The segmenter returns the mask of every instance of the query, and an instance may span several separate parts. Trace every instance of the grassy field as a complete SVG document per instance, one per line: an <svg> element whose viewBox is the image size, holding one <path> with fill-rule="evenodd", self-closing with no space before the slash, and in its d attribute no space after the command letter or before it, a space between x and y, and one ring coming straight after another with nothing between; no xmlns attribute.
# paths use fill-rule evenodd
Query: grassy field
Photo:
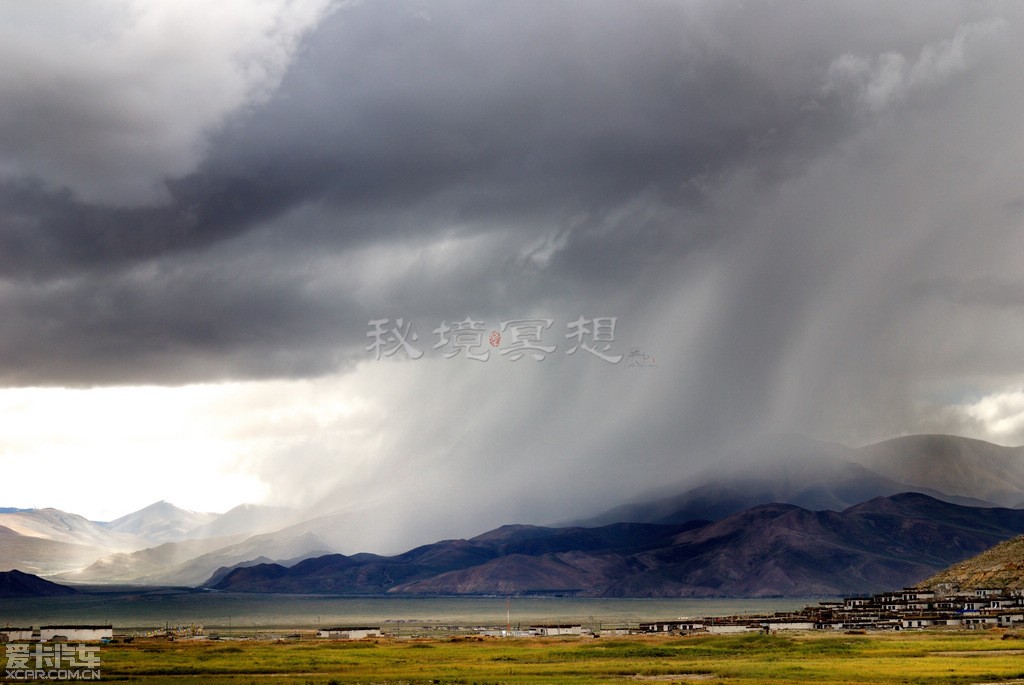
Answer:
<svg viewBox="0 0 1024 685"><path fill-rule="evenodd" d="M893 635L767 635L501 639L468 637L424 640L379 639L355 642L306 640L285 642L241 641L176 642L136 640L133 644L102 647L102 682L210 684L453 683L726 683L998 683L1024 679L1024 640L1002 640L1001 632L927 632Z"/></svg>

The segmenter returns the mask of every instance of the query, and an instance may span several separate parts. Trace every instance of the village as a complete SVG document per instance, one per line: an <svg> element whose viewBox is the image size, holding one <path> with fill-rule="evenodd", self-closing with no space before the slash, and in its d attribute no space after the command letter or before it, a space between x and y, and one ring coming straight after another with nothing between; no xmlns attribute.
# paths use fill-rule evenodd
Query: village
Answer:
<svg viewBox="0 0 1024 685"><path fill-rule="evenodd" d="M857 596L822 601L796 612L778 612L773 614L688 618L640 622L632 626L588 626L581 623L531 626L521 630L502 629L482 631L482 634L499 636L610 635L648 633L717 634L797 630L810 631L893 631L939 628L963 629L1024 627L1024 589L982 588L963 589L947 584L931 589L911 588L869 596Z"/></svg>
<svg viewBox="0 0 1024 685"><path fill-rule="evenodd" d="M929 589L911 588L869 596L857 596L823 601L796 612L782 612L771 615L719 617L696 620L663 621L639 624L640 632L727 633L754 631L772 632L785 630L894 631L945 627L972 629L994 627L1008 628L1024 626L1024 589L982 588L963 589L947 585Z"/></svg>
<svg viewBox="0 0 1024 685"><path fill-rule="evenodd" d="M511 620L499 626L405 625L397 621L387 625L343 626L294 631L285 635L271 631L255 632L206 632L202 625L175 626L141 632L115 633L113 625L45 625L36 629L29 627L0 627L0 642L108 642L130 641L137 637L176 640L218 640L251 639L291 640L305 639L352 640L383 637L410 638L460 634L497 638L619 635L636 634L722 634L752 632L803 631L894 631L936 628L958 629L1009 628L1024 627L1024 589L978 588L962 589L951 586L939 586L934 589L911 588L869 596L857 596L825 600L794 612L708 617L687 617L620 624L565 622L513 626Z"/></svg>

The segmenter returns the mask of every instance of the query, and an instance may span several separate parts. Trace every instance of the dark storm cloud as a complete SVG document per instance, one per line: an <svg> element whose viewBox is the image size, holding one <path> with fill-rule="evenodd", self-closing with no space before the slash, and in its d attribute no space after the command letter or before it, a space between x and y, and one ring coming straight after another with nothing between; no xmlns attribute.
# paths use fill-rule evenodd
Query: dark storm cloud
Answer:
<svg viewBox="0 0 1024 685"><path fill-rule="evenodd" d="M918 430L990 430L987 415L1012 420L1022 402L1020 286L1022 158L1021 9L999 2L524 2L503 4L453 1L341 3L293 48L287 40L240 52L275 57L281 76L234 88L233 54L211 38L185 73L157 70L141 84L81 52L82 72L117 105L89 100L87 87L33 99L31 88L0 73L0 95L14 93L25 106L1 112L0 161L0 380L9 385L168 384L292 377L315 416L280 435L270 419L249 464L285 503L302 500L314 478L327 503L377 499L380 515L366 531L398 529L411 518L448 536L452 501L466 504L463 527L572 516L691 472L753 435L777 430L860 443ZM445 360L432 349L434 327L470 316L488 325L519 316L551 317L557 352L543 362ZM566 355L565 324L581 316L617 316L616 351L640 350L658 360L649 370L607 364L590 354ZM375 359L366 350L369 319L410 320L427 360ZM139 89L159 95L151 108L127 97ZM205 110L195 92L215 99L221 89L232 92ZM85 104L118 117L74 115ZM321 404L343 407L323 418L314 410Z"/></svg>
<svg viewBox="0 0 1024 685"><path fill-rule="evenodd" d="M414 10L407 4L377 3L345 9L328 17L306 42L275 95L265 104L239 114L211 139L208 155L195 172L166 182L168 201L154 206L108 207L31 180L10 179L1 186L0 273L12 282L7 301L32 293L16 307L35 313L5 344L18 369L11 377L31 381L47 350L89 370L83 376L123 380L151 366L153 350L180 357L182 378L200 376L221 355L228 373L258 373L234 368L234 357L308 356L292 349L333 333L336 340L359 340L337 317L327 317L295 293L305 254L316 249L345 250L376 243L507 229L514 252L546 237L543 259L493 264L512 290L529 296L525 273L549 286L604 281L606 288L670 264L674 256L703 248L726 228L702 214L708 194L739 169L753 168L766 184L785 179L851 127L836 99L820 91L825 66L806 54L794 74L774 79L747 55L733 53L715 32L738 29L736 21L669 4L527 4L497 8L455 2ZM251 284L230 244L222 251L224 287L201 299L203 277L187 288L179 281L202 252L237 239L241 249L262 249L246 234L258 234L281 253L272 297L231 297ZM64 334L41 345L30 345L38 318L50 320ZM429 310L430 315L452 305L449 293L466 289L429 273L442 297ZM268 373L320 371L322 364L296 364L294 370L270 361ZM71 278L76 286L32 292L27 285ZM302 224L287 216L306 207L316 207L315 220ZM145 283L130 274L150 262L159 266ZM48 363L40 377L58 378L61 367ZM177 281L161 267L180 259ZM265 323L281 335L253 336Z"/></svg>
<svg viewBox="0 0 1024 685"><path fill-rule="evenodd" d="M423 232L449 221L516 221L558 227L580 213L608 214L635 199L676 208L699 204L707 191L738 166L761 165L766 176L783 176L846 128L849 119L817 91L824 73L820 64L789 81L774 82L703 36L698 21L676 5L652 4L641 10L614 4L563 5L529 4L480 12L477 5L457 3L435 5L424 16L403 5L381 4L332 16L313 37L274 102L223 136L211 164L237 172L252 168L285 169L296 185L312 188L309 198L327 202L340 213L338 233L347 238L357 229L344 225L344 216L354 208L387 212L414 202Z"/></svg>
<svg viewBox="0 0 1024 685"><path fill-rule="evenodd" d="M640 10L617 5L524 5L481 12L479 7L457 3L435 6L424 16L401 4L382 3L333 14L311 38L270 104L238 119L214 138L209 156L196 173L168 182L171 202L162 207L121 209L92 205L25 183L8 183L4 189L8 217L2 235L5 273L43 276L78 267L110 266L208 245L247 230L302 203L323 202L336 210L334 240L357 240L362 230L358 215L370 211L387 215L413 206L421 215L416 231L438 230L445 220L541 219L557 225L573 213L608 214L632 199L675 207L698 204L706 191L737 165L760 164L769 177L799 170L799 161L833 139L848 122L827 99L818 98L821 64L791 82L773 82L720 47L712 46L680 6L654 4ZM574 246L601 219L593 218L571 229ZM374 222L372 240L386 239L394 220Z"/></svg>
<svg viewBox="0 0 1024 685"><path fill-rule="evenodd" d="M84 271L93 271L130 265L170 253L200 249L252 228L259 221L280 211L296 193L283 179L227 178L196 174L184 180L171 183L173 203L159 207L122 208L91 205L75 199L70 193L47 191L36 183L8 183L0 188L0 201L5 209L3 227L0 233L0 274L12 278L46 279Z"/></svg>
<svg viewBox="0 0 1024 685"><path fill-rule="evenodd" d="M205 262L183 268L164 263L102 276L90 275L70 277L41 284L9 285L0 292L0 304L5 312L5 330L0 351L6 361L0 375L6 385L79 385L117 383L179 383L185 378L212 382L241 377L312 376L346 367L349 362L337 352L339 342L358 343L356 336L340 341L338 332L354 317L363 318L363 313L337 297L303 295L305 287L301 275L248 272L241 266Z"/></svg>
<svg viewBox="0 0 1024 685"><path fill-rule="evenodd" d="M318 374L363 359L367 319L415 315L427 325L468 314L503 318L546 309L568 317L615 305L631 312L638 328L655 322L690 290L713 293L686 352L686 389L675 401L717 433L754 414L768 421L784 372L806 341L852 254L867 275L888 257L871 245L890 239L883 223L913 218L914 210L877 208L889 199L863 179L884 174L914 205L927 181L951 182L956 172L941 155L913 174L879 163L886 151L845 159L865 136L886 135L892 147L925 150L923 122L934 122L928 135L954 146L963 133L941 118L947 111L967 122L971 99L986 103L1002 85L1000 32L1017 19L1000 5L795 3L518 3L507 7L455 1L422 5L382 2L343 6L307 34L277 89L213 129L195 169L167 179L165 202L113 206L43 181L9 175L0 189L0 273L10 326L3 335L9 382L112 382ZM868 350L831 349L853 375L888 343L884 327ZM911 260L920 281L947 257ZM853 275L834 301L866 287ZM934 245L956 247L956 235L935 235ZM1019 191L1000 200L1004 219ZM843 186L851 180L865 187L861 195Z"/></svg>

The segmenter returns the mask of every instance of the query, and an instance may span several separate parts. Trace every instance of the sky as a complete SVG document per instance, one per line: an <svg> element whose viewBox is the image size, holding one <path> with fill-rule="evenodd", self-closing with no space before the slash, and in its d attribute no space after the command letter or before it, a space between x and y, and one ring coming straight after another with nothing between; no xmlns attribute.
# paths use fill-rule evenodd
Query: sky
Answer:
<svg viewBox="0 0 1024 685"><path fill-rule="evenodd" d="M563 0L398 2L67 0L47 3L0 2L0 448L5 483L1 507L55 507L106 521L161 499L195 510L223 511L243 502L352 511L372 521L377 547L479 532L508 521L546 523L604 510L657 486L680 482L762 435L795 434L857 446L911 433L952 433L1008 445L1024 445L1024 39L1024 6L1013 2L795 2Z"/></svg>

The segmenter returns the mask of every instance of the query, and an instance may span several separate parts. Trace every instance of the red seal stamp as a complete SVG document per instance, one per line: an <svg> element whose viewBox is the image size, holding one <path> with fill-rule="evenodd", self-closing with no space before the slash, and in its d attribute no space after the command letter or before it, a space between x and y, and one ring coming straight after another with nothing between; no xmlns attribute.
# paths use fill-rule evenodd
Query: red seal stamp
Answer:
<svg viewBox="0 0 1024 685"><path fill-rule="evenodd" d="M495 330L491 332L489 338L489 342L492 347L498 347L501 340L501 336L499 332Z"/></svg>

